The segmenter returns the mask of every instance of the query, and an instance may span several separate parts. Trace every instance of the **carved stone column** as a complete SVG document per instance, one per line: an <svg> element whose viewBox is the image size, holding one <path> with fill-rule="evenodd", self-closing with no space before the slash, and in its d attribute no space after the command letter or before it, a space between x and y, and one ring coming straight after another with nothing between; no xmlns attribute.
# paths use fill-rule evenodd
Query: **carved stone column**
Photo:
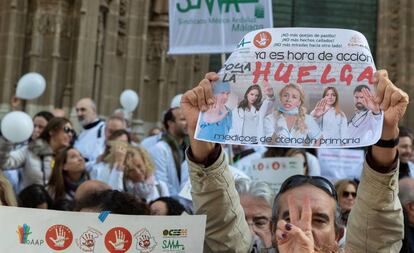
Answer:
<svg viewBox="0 0 414 253"><path fill-rule="evenodd" d="M0 71L0 85L1 89L0 100L0 117L1 117L10 110L10 100L15 92L15 85L21 74L21 68L23 60L25 37L27 5L26 1L21 1L13 0L11 1L0 1L0 60L1 64Z"/></svg>
<svg viewBox="0 0 414 253"><path fill-rule="evenodd" d="M149 22L146 58L146 69L144 82L140 89L142 95L144 95L142 103L140 106L138 116L144 120L146 129L154 126L158 122L160 122L163 112L168 109L172 98L177 94L182 93L196 85L203 77L208 70L208 63L209 59L208 55L178 56L172 56L167 54L168 50L168 0L157 0L152 2L151 17Z"/></svg>

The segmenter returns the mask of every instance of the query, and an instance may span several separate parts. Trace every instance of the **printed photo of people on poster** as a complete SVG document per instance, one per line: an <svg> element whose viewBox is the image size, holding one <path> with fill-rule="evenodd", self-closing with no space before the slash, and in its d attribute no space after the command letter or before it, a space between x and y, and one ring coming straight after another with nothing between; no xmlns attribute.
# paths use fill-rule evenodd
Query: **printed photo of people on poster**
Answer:
<svg viewBox="0 0 414 253"><path fill-rule="evenodd" d="M377 142L381 133L383 116L375 96L375 88L372 81L376 68L365 37L358 32L350 30L315 28L273 28L252 32L246 35L228 59L219 73L221 80L215 83L213 89L215 104L207 111L200 114L196 134L197 139L208 141L232 144L245 144L252 145L339 148L367 146Z"/></svg>

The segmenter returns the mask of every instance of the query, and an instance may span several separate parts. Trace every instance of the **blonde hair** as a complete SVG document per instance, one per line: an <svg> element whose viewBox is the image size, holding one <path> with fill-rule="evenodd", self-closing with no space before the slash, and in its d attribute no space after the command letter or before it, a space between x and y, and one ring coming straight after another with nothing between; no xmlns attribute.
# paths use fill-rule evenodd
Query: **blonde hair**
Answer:
<svg viewBox="0 0 414 253"><path fill-rule="evenodd" d="M358 184L354 180L348 179L343 179L338 181L334 184L337 193L338 199L343 197L342 196L342 195L348 185L354 185L356 192L358 188Z"/></svg>
<svg viewBox="0 0 414 253"><path fill-rule="evenodd" d="M1 203L6 206L17 206L17 202L15 196L12 186L8 180L4 175L3 172L0 171L0 195Z"/></svg>
<svg viewBox="0 0 414 253"><path fill-rule="evenodd" d="M146 178L150 175L155 171L155 167L148 153L144 148L131 146L128 151L127 154L125 161L125 174L129 173L127 172L134 169L132 164L132 160L136 155L140 156L143 162L143 164L145 168L145 174Z"/></svg>
<svg viewBox="0 0 414 253"><path fill-rule="evenodd" d="M299 85L291 83L289 83L279 91L279 99L281 99L283 92L290 88L293 89L297 90L299 92L300 100L301 101L298 110L299 111L297 117L296 121L293 127L295 129L302 133L306 133L307 129L307 126L305 122L306 110L307 109L303 106L305 99L305 94L303 90ZM280 116L281 112L277 111L276 112L276 117Z"/></svg>

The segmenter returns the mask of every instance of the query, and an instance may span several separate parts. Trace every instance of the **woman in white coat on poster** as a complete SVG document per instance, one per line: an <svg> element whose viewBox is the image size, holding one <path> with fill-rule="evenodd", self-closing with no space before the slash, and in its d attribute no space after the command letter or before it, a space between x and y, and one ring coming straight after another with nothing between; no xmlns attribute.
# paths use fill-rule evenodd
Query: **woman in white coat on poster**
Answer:
<svg viewBox="0 0 414 253"><path fill-rule="evenodd" d="M303 90L299 85L290 83L292 84L285 85L279 92L280 105L275 113L275 121L274 126L275 132L273 144L291 146L319 146L322 137L322 132L312 116L306 114L306 109L304 106L305 98L305 94Z"/></svg>
<svg viewBox="0 0 414 253"><path fill-rule="evenodd" d="M329 141L329 139L340 139L347 138L347 119L345 113L340 109L339 104L339 95L337 89L333 87L327 87L323 93L323 97L316 105L314 109L311 114L321 129L323 133L324 139L327 139L325 142L327 145L332 144L336 144L340 143Z"/></svg>
<svg viewBox="0 0 414 253"><path fill-rule="evenodd" d="M256 144L260 142L260 138L265 136L267 132L272 132L271 129L266 132L264 121L266 116L272 113L275 102L275 98L273 88L271 88L268 82L264 82L263 91L259 85L255 84L250 86L246 91L243 98L239 103L237 107L232 110L232 127L228 135L233 136L238 135L238 140L244 144ZM262 100L264 92L266 98Z"/></svg>

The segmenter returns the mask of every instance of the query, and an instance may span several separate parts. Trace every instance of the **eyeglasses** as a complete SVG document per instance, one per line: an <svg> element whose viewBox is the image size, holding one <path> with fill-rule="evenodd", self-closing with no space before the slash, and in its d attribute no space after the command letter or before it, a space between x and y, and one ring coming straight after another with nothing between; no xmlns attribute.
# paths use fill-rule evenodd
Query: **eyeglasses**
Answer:
<svg viewBox="0 0 414 253"><path fill-rule="evenodd" d="M315 176L294 175L285 180L280 189L278 195L279 195L289 190L306 184L310 184L326 192L327 193L336 200L338 199L336 191L334 185L327 179L323 177Z"/></svg>
<svg viewBox="0 0 414 253"><path fill-rule="evenodd" d="M65 126L63 129L64 133L69 134L75 135L76 134L75 130L69 127Z"/></svg>
<svg viewBox="0 0 414 253"><path fill-rule="evenodd" d="M356 198L357 194L356 192L343 191L342 195L343 196L341 197L348 198L351 194L353 198Z"/></svg>

